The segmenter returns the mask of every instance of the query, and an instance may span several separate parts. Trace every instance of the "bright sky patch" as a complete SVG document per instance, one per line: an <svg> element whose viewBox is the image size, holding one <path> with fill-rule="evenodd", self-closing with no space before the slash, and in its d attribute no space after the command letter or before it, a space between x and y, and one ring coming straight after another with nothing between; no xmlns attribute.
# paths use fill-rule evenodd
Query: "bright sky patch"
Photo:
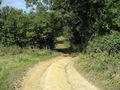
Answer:
<svg viewBox="0 0 120 90"><path fill-rule="evenodd" d="M26 8L25 1L23 0L2 0L1 8L7 6L9 6L14 7L18 9L22 9L27 12L31 11L30 10L29 8Z"/></svg>

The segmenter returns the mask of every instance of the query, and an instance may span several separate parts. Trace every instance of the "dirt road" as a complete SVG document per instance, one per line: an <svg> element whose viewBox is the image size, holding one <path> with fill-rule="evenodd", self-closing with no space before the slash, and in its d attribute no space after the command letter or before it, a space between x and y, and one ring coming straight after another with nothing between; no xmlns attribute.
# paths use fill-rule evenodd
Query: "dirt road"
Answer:
<svg viewBox="0 0 120 90"><path fill-rule="evenodd" d="M26 77L23 78L23 82L20 84L22 85L21 88L16 88L16 90L99 90L98 88L91 84L76 71L73 66L73 63L76 57L72 58L74 57L66 56L60 56L55 58L54 58L50 60L41 62L34 66L33 68L29 69L27 73L26 72Z"/></svg>

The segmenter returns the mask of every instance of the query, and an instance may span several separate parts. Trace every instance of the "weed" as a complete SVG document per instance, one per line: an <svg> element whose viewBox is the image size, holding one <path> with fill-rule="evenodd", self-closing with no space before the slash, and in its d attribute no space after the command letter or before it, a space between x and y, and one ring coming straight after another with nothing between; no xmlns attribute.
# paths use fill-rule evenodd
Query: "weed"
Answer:
<svg viewBox="0 0 120 90"><path fill-rule="evenodd" d="M47 50L42 49L44 50L42 50L37 48L33 48L33 49L29 47L25 48L21 48L16 46L6 47L5 47L1 45L0 48L0 90L12 90L16 89L14 87L16 83L16 81L20 79L23 75L27 68L31 66L40 61L47 60L45 59L51 58L57 56L62 54L55 51ZM19 83L18 82L16 86L20 87Z"/></svg>
<svg viewBox="0 0 120 90"><path fill-rule="evenodd" d="M95 76L96 76L99 81L101 80L106 81L104 85L102 86L105 86L105 90L107 88L111 90L112 89L114 89L119 90L120 88L120 47L119 49L120 45L120 33L116 31L111 31L111 34L105 35L101 37L101 36L95 38L91 41L89 41L89 44L86 49L86 53L84 54L80 54L80 59L75 62L75 65L80 69L82 67L84 71L88 72L86 73L91 73Z"/></svg>

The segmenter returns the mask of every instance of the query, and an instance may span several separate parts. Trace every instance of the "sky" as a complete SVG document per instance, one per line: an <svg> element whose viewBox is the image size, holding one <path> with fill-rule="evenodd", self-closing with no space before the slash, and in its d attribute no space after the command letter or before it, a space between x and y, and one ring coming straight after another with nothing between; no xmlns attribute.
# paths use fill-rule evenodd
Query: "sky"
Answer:
<svg viewBox="0 0 120 90"><path fill-rule="evenodd" d="M7 6L10 6L18 9L22 9L28 13L30 10L29 8L26 8L25 1L23 0L2 0L2 3L0 8Z"/></svg>

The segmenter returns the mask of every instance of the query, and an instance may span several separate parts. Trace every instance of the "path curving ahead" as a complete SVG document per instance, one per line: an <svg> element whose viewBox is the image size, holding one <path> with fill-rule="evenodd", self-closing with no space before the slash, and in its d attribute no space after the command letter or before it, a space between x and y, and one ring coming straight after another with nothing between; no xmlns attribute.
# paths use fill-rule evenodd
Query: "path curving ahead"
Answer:
<svg viewBox="0 0 120 90"><path fill-rule="evenodd" d="M20 88L16 88L16 90L99 90L98 88L91 84L76 71L73 66L73 63L76 58L77 57L73 58L75 57L66 56L62 55L64 56L60 56L47 61L44 61L37 64L32 68L28 70L27 74L26 72L26 77L23 78L23 83L22 81L21 86Z"/></svg>

